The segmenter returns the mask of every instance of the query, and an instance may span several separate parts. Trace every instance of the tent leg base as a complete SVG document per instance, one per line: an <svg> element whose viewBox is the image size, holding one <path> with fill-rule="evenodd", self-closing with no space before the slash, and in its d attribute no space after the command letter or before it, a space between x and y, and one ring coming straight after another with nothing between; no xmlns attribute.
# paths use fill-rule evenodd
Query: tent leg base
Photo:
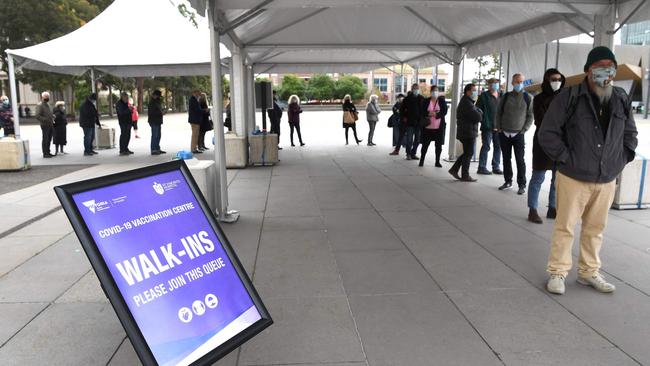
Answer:
<svg viewBox="0 0 650 366"><path fill-rule="evenodd" d="M234 223L238 221L240 215L238 211L234 210L229 210L231 211L227 211L224 213L219 215L217 219L221 222L226 223Z"/></svg>

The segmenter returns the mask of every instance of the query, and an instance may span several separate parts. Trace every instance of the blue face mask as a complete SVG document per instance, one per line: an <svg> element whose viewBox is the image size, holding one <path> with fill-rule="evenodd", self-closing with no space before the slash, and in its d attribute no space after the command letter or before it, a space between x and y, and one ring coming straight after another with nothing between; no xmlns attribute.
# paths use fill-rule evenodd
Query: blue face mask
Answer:
<svg viewBox="0 0 650 366"><path fill-rule="evenodd" d="M472 93L471 97L474 101L475 100L478 98L478 90L476 90L472 91Z"/></svg>
<svg viewBox="0 0 650 366"><path fill-rule="evenodd" d="M594 68L590 71L592 71L592 80L597 84L602 87L604 87L610 84L610 76L613 80L616 74L616 68L612 67L600 67L598 68Z"/></svg>
<svg viewBox="0 0 650 366"><path fill-rule="evenodd" d="M10 103L9 100L4 100L2 103L3 107L9 107Z"/></svg>
<svg viewBox="0 0 650 366"><path fill-rule="evenodd" d="M518 91L516 92L520 92L522 91L524 87L523 83L517 83L519 84L514 84L513 86L513 90Z"/></svg>
<svg viewBox="0 0 650 366"><path fill-rule="evenodd" d="M418 89L414 90L413 89L413 94L417 96L420 94L420 90Z"/></svg>
<svg viewBox="0 0 650 366"><path fill-rule="evenodd" d="M498 91L499 89L499 83L493 83L491 86L492 90L494 91Z"/></svg>

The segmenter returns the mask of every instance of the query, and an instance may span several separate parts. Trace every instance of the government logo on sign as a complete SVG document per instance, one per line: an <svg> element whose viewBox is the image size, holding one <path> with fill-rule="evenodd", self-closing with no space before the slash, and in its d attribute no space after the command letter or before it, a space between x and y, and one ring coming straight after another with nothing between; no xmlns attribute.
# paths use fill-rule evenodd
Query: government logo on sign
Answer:
<svg viewBox="0 0 650 366"><path fill-rule="evenodd" d="M96 211L96 205L95 200L90 200L82 203L82 204L86 207L94 214Z"/></svg>
<svg viewBox="0 0 650 366"><path fill-rule="evenodd" d="M159 183L155 182L154 181L153 188L157 194L158 193L160 195L164 194L165 191L163 185Z"/></svg>

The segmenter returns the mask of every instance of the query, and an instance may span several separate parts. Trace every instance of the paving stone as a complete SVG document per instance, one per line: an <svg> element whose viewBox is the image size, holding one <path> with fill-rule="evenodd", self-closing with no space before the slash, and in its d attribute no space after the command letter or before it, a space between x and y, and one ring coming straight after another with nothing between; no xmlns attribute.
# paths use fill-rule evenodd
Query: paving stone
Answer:
<svg viewBox="0 0 650 366"><path fill-rule="evenodd" d="M6 344L0 350L0 363L6 365L60 365L79 366L107 364L124 337L124 332L112 309L110 304L70 303L68 304L54 304L50 306L24 328Z"/></svg>
<svg viewBox="0 0 650 366"><path fill-rule="evenodd" d="M61 209L21 229L11 234L10 237L29 236L63 236L73 232L73 230L66 215Z"/></svg>
<svg viewBox="0 0 650 366"><path fill-rule="evenodd" d="M321 209L335 209L358 208L371 208L369 201L361 194L350 180L346 177L313 177L311 180L314 191Z"/></svg>
<svg viewBox="0 0 650 366"><path fill-rule="evenodd" d="M242 212L237 223L231 224L225 223L221 225L229 241L247 273L251 276L254 270L263 218L263 212Z"/></svg>
<svg viewBox="0 0 650 366"><path fill-rule="evenodd" d="M370 365L377 366L405 366L438 364L443 365L501 365L498 359L442 293L430 294L406 295L351 296L350 300L352 309Z"/></svg>
<svg viewBox="0 0 650 366"><path fill-rule="evenodd" d="M344 210L323 210L323 215L328 234L334 251L364 250L375 249L403 249L403 245L400 243L399 239L382 218L374 210L358 209L348 209Z"/></svg>
<svg viewBox="0 0 650 366"><path fill-rule="evenodd" d="M325 225L321 217L264 217L263 231L267 232L278 231L312 231L325 230Z"/></svg>
<svg viewBox="0 0 650 366"><path fill-rule="evenodd" d="M47 303L0 303L0 346L8 340L29 322L41 311L49 304Z"/></svg>
<svg viewBox="0 0 650 366"><path fill-rule="evenodd" d="M255 275L255 285L262 298L280 297L337 296L344 295L343 287L340 280L336 263L330 248L326 234L322 231L299 231L263 232L260 244L259 255Z"/></svg>
<svg viewBox="0 0 650 366"><path fill-rule="evenodd" d="M382 211L390 210L401 211L410 211L427 209L424 205L410 194L400 188L396 185L387 177L364 177L352 176L351 179L364 196L368 199L377 210Z"/></svg>
<svg viewBox="0 0 650 366"><path fill-rule="evenodd" d="M82 302L86 303L101 302L108 302L108 300L102 289L99 281L94 271L91 270L69 289L59 298L55 301L58 303L67 303Z"/></svg>
<svg viewBox="0 0 650 366"><path fill-rule="evenodd" d="M61 239L60 235L42 236L10 236L12 235L0 239L0 251L2 254L0 261L0 276L4 275L26 261Z"/></svg>
<svg viewBox="0 0 650 366"><path fill-rule="evenodd" d="M332 363L361 362L366 360L351 315L347 299L343 297L327 297L297 298L272 298L265 302L274 320L275 324L247 343L242 348L239 365L255 365Z"/></svg>

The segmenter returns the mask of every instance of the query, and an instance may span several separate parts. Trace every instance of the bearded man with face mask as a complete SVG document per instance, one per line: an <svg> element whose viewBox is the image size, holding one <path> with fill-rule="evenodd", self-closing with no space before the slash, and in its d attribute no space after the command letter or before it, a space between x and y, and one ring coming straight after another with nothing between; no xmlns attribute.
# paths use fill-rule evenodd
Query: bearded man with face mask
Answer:
<svg viewBox="0 0 650 366"><path fill-rule="evenodd" d="M584 69L586 76L581 84L566 88L555 97L544 117L538 138L542 148L551 159L557 162L556 190L557 194L557 212L547 269L550 275L547 285L547 291L562 295L565 291L565 279L572 266L572 246L574 238L574 229L578 221L582 219L578 265L578 283L592 287L599 292L612 293L616 286L607 282L600 273L601 263L599 255L609 210L614 198L616 177L620 174L626 164L634 159L637 145L637 130L630 108L629 97L623 89L613 86L612 82L616 74L617 62L614 54L609 48L600 46L593 49L589 54Z"/></svg>

